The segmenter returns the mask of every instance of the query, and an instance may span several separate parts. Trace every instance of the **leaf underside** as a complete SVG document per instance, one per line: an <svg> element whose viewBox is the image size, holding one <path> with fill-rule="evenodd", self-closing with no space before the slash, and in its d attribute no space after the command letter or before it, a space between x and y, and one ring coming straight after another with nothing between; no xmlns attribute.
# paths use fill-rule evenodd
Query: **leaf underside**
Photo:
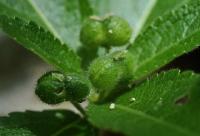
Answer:
<svg viewBox="0 0 200 136"><path fill-rule="evenodd" d="M168 63L177 57L194 49L197 48L200 41L199 36L200 38L200 1L190 3L181 7L176 10L166 14L160 17L153 22L153 24L137 37L134 43L129 47L129 51L133 54L135 66L134 65L135 79L139 79L144 77Z"/></svg>
<svg viewBox="0 0 200 136"><path fill-rule="evenodd" d="M81 5L79 2L80 0L58 0L59 1L51 0L18 0L1 0L0 5L1 13L4 14L11 16L16 16L22 18L26 20L30 20L35 22L40 26L44 27L45 29L49 31L63 43L64 43L70 47L75 50L80 46L79 37L79 33L81 24L84 19L85 18L92 14L92 10L89 5ZM87 2L87 0L81 0L81 1Z"/></svg>
<svg viewBox="0 0 200 136"><path fill-rule="evenodd" d="M177 70L173 70L153 77L150 81L149 79L134 89L116 99L114 109L110 109L108 104L99 105L91 104L89 105L87 113L91 122L98 127L118 132L121 132L129 136L146 136L150 135L169 136L198 136L200 132L200 110L199 106L200 102L200 93L198 88L200 81L200 76L195 74L191 72L187 72L181 73Z"/></svg>

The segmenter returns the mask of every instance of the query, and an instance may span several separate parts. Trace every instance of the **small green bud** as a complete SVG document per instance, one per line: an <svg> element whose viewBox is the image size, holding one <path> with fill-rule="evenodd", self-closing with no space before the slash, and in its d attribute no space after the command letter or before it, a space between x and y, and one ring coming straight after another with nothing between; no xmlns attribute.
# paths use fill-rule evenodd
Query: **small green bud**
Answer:
<svg viewBox="0 0 200 136"><path fill-rule="evenodd" d="M45 74L38 80L37 85L35 92L38 97L44 102L48 104L57 104L62 102L66 100L65 99L66 93L64 89L64 85L63 81L64 79L64 75L61 73L57 71L52 71Z"/></svg>
<svg viewBox="0 0 200 136"><path fill-rule="evenodd" d="M73 73L71 74L67 74L65 77L64 83L65 83L66 99L69 100L74 101L81 102L88 96L89 92L89 81L84 76L77 74Z"/></svg>
<svg viewBox="0 0 200 136"><path fill-rule="evenodd" d="M89 69L89 77L91 81L94 88L91 93L89 98L93 101L103 101L111 97L116 94L120 89L128 85L133 77L133 67L134 63L133 62L133 58L131 54L125 50L126 51L118 51L108 55L96 59L91 65Z"/></svg>
<svg viewBox="0 0 200 136"><path fill-rule="evenodd" d="M132 34L132 29L128 22L124 19L120 17L116 16L110 16L106 18L103 22L104 26L106 30L106 35L107 39L105 47L106 46L121 46L129 42L130 39Z"/></svg>
<svg viewBox="0 0 200 136"><path fill-rule="evenodd" d="M101 21L102 20L98 20L90 18L91 19L86 20L81 29L80 35L80 39L83 44L87 46L93 47L97 47L104 44L106 37L105 30L103 25Z"/></svg>

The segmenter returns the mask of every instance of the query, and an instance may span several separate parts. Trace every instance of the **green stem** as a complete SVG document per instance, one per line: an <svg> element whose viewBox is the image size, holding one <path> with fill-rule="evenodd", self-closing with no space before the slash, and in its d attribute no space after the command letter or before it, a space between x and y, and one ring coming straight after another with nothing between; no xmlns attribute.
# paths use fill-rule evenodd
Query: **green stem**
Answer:
<svg viewBox="0 0 200 136"><path fill-rule="evenodd" d="M79 103L72 101L71 102L78 111L82 114L85 119L87 116L84 109L83 108Z"/></svg>

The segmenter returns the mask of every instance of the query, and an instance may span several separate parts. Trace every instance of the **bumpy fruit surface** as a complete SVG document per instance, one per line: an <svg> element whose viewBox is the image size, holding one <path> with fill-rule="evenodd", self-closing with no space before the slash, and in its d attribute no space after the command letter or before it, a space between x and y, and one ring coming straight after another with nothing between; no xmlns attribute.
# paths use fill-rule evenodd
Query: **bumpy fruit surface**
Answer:
<svg viewBox="0 0 200 136"><path fill-rule="evenodd" d="M73 73L71 74L67 74L65 77L64 83L65 83L66 99L69 100L74 101L81 102L88 96L89 92L89 82L86 77L83 76L78 74Z"/></svg>
<svg viewBox="0 0 200 136"><path fill-rule="evenodd" d="M110 16L106 18L103 22L104 26L106 30L106 46L121 46L129 42L130 39L132 34L132 29L128 22L124 19L120 17L116 16Z"/></svg>
<svg viewBox="0 0 200 136"><path fill-rule="evenodd" d="M103 101L107 99L109 97L118 93L116 90L119 90L125 86L127 86L133 77L133 65L134 65L132 56L129 52L125 51L118 51L111 54L96 59L91 65L89 69L89 77L94 87L93 91L90 96L90 100L95 101Z"/></svg>
<svg viewBox="0 0 200 136"><path fill-rule="evenodd" d="M57 104L62 102L65 101L66 97L65 99L66 94L64 89L64 85L63 81L64 79L64 75L61 73L57 71L52 71L45 74L38 80L37 85L35 92L38 97L44 102L48 104Z"/></svg>
<svg viewBox="0 0 200 136"><path fill-rule="evenodd" d="M105 30L103 25L101 21L99 20L92 19L88 19L83 25L81 29L80 35L80 39L83 44L83 45L91 47L97 47L104 44L106 37Z"/></svg>

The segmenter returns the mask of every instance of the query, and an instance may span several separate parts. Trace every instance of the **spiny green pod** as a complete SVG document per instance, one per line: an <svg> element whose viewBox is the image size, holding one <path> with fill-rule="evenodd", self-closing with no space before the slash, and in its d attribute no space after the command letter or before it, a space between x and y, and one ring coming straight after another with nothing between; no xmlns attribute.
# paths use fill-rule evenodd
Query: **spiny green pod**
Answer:
<svg viewBox="0 0 200 136"><path fill-rule="evenodd" d="M97 47L104 44L105 40L106 40L106 36L105 32L106 32L102 23L101 20L93 19L94 18L89 18L89 19L85 21L81 29L80 35L80 39L83 44L83 45L91 47Z"/></svg>
<svg viewBox="0 0 200 136"><path fill-rule="evenodd" d="M133 68L134 64L133 57L130 53L125 50L126 51L118 51L108 55L96 59L91 65L89 69L89 77L91 81L94 88L92 90L89 97L90 100L95 102L99 102L104 101L113 96L117 94L119 90L129 85L130 82L133 77Z"/></svg>
<svg viewBox="0 0 200 136"><path fill-rule="evenodd" d="M52 72L48 72L45 74L38 80L37 85L35 92L38 97L44 102L48 104L57 104L62 102L65 101L66 97L66 93L64 89L64 75L61 73L57 71L50 71Z"/></svg>
<svg viewBox="0 0 200 136"><path fill-rule="evenodd" d="M73 73L69 74L68 73L65 77L64 81L65 87L66 99L72 101L81 102L88 96L90 87L89 81L85 76Z"/></svg>
<svg viewBox="0 0 200 136"><path fill-rule="evenodd" d="M116 16L110 16L106 18L105 19L103 22L104 26L106 30L106 36L107 40L106 41L106 45L104 46L120 46L124 45L129 42L130 39L132 34L132 29L128 22L124 19L120 17Z"/></svg>

